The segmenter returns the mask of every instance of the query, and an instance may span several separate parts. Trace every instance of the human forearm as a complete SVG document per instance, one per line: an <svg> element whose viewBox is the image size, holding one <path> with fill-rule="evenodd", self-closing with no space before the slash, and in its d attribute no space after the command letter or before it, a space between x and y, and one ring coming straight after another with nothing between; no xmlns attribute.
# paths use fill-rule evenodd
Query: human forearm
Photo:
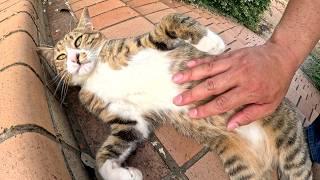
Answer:
<svg viewBox="0 0 320 180"><path fill-rule="evenodd" d="M309 53L318 41L320 37L320 1L318 0L290 0L288 4L287 8L279 24L276 28L269 42L277 44L283 47L284 51L288 51L288 59L284 59L285 67L290 68L294 72L304 60Z"/></svg>

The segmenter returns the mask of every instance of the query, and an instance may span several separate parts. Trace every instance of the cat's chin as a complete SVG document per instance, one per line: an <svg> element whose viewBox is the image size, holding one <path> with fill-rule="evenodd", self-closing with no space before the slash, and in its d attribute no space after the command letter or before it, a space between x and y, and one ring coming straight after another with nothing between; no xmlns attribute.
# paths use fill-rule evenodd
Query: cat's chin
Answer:
<svg viewBox="0 0 320 180"><path fill-rule="evenodd" d="M84 76L88 75L93 71L95 64L95 63L91 61L92 62L88 62L83 64L76 64L74 63L67 66L68 68L68 72L74 76Z"/></svg>
<svg viewBox="0 0 320 180"><path fill-rule="evenodd" d="M87 62L89 63L81 64L78 70L78 73L76 73L80 76L84 76L88 75L93 71L95 64L94 62Z"/></svg>

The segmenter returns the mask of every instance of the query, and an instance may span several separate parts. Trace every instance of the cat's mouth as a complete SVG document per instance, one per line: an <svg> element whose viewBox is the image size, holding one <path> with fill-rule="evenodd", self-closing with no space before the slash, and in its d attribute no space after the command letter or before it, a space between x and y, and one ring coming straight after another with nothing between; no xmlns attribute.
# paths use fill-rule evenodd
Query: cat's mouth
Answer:
<svg viewBox="0 0 320 180"><path fill-rule="evenodd" d="M93 61L89 61L87 60L85 61L84 61L80 63L68 62L67 64L68 72L72 74L73 75L77 75L81 76L89 74L93 70L95 63Z"/></svg>

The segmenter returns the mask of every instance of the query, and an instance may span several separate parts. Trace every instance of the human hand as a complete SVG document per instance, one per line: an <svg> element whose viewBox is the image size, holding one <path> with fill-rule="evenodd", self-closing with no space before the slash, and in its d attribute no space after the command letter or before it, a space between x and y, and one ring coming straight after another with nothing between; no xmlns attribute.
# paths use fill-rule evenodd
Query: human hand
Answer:
<svg viewBox="0 0 320 180"><path fill-rule="evenodd" d="M248 124L260 118L262 118L272 113L281 102L287 91L293 76L299 65L295 57L289 50L275 43L269 41L263 45L259 46L241 49L214 57L209 57L205 59L194 60L187 63L188 69L178 73L173 76L173 81L179 84L195 80L207 79L190 90L184 92L174 98L173 103L180 106L199 101L214 95L217 97L206 104L194 108L189 111L189 116L195 118L201 118L222 113L243 106L241 110L232 116L229 121L227 126L228 130L233 130L239 126Z"/></svg>

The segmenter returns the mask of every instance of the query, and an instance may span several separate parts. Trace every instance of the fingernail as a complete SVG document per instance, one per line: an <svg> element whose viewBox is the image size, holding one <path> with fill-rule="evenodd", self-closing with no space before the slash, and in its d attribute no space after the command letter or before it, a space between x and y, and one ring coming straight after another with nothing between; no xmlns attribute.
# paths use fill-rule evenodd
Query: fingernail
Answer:
<svg viewBox="0 0 320 180"><path fill-rule="evenodd" d="M173 76L173 81L176 82L180 82L183 78L183 74L181 73L179 73Z"/></svg>
<svg viewBox="0 0 320 180"><path fill-rule="evenodd" d="M187 63L188 68L189 67L193 67L196 63L197 62L193 60L188 62Z"/></svg>
<svg viewBox="0 0 320 180"><path fill-rule="evenodd" d="M198 112L197 109L194 109L190 110L188 114L189 114L190 117L197 117Z"/></svg>
<svg viewBox="0 0 320 180"><path fill-rule="evenodd" d="M181 104L182 100L182 96L180 95L179 95L175 97L174 100L174 104Z"/></svg>
<svg viewBox="0 0 320 180"><path fill-rule="evenodd" d="M231 131L239 127L238 123L229 123L227 126L227 130L230 131Z"/></svg>

